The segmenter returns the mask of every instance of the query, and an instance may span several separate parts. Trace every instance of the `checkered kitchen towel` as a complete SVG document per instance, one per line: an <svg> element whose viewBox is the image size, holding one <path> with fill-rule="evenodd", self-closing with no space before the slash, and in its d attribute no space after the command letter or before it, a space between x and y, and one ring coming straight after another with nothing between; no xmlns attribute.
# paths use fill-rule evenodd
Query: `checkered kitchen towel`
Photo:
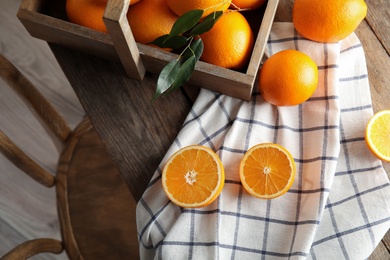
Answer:
<svg viewBox="0 0 390 260"><path fill-rule="evenodd" d="M177 137L158 168L137 207L137 225L142 259L364 259L368 257L390 227L390 184L380 161L374 158L367 149L364 142L364 128L372 113L367 71L362 47L354 33L341 43L323 44L310 41L297 34L291 23L274 23L266 51L267 57L283 49L297 49L311 56L319 67L319 85L313 96L306 103L291 107L275 107L264 101L256 89L250 102L243 101L208 91L202 90ZM161 171L166 160L177 150L190 144L201 144L212 148L220 157L225 168L226 178L225 187L216 201L207 207L196 209L181 208L170 202L163 191L161 184ZM262 200L249 195L240 184L238 169L243 154L253 145L266 142L274 142L285 146L292 154L297 166L297 176L291 189L283 196L270 200Z"/></svg>

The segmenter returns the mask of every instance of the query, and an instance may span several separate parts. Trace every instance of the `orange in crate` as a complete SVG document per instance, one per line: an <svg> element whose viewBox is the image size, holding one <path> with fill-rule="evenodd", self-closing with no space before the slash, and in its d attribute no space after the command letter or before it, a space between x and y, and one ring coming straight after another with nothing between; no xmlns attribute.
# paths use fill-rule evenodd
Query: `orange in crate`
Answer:
<svg viewBox="0 0 390 260"><path fill-rule="evenodd" d="M39 0L23 0L18 11L17 15L29 33L34 37L97 56L109 60L120 61L127 75L132 78L142 80L146 71L159 74L166 64L178 57L176 54L135 42L126 15L130 2L129 0L109 0L103 18L108 34L75 24L67 21L65 9L65 0L55 0L51 1ZM260 24L258 30L254 31L255 37L255 43L248 66L242 72L224 68L201 61L198 62L188 84L214 91L244 100L250 100L256 77L269 35L279 0L270 0L261 8L257 9L256 17Z"/></svg>

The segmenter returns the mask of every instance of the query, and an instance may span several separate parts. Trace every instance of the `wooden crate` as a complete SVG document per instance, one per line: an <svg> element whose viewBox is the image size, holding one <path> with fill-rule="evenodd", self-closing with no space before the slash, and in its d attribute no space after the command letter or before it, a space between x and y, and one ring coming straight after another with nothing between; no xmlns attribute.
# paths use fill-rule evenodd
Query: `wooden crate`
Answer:
<svg viewBox="0 0 390 260"><path fill-rule="evenodd" d="M129 77L142 80L145 71L159 74L163 67L170 61L177 58L177 54L164 51L159 49L135 42L126 18L129 0L108 0L106 11L103 18L109 33L103 33L67 21L65 9L65 0L23 0L18 11L17 16L30 34L34 37L81 51L109 60L120 61ZM279 0L269 0L263 8L249 12L243 12L252 26L256 40L250 61L245 71L237 71L220 67L200 61L196 65L195 70L188 83L199 87L204 88L244 100L250 99L255 80L269 35Z"/></svg>

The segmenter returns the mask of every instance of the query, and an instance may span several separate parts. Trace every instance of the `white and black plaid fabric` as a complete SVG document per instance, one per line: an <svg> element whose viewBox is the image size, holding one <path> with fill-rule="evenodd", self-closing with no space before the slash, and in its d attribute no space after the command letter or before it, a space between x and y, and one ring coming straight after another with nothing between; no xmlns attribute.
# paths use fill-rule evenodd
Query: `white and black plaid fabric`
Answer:
<svg viewBox="0 0 390 260"><path fill-rule="evenodd" d="M200 94L176 139L161 163L137 207L137 225L142 259L364 259L368 257L390 227L390 188L389 181L380 161L371 154L365 145L364 136L365 126L372 114L372 110L368 78L363 49L354 33L340 43L324 44L310 41L297 34L291 23L274 23L266 50L267 57L283 49L297 49L311 56L319 67L319 85L314 95L306 103L291 107L275 107L264 101L256 89L251 101L247 102L204 90ZM168 200L161 187L161 170L166 160L177 150L190 144L201 144L212 148L222 160L226 175L225 187L216 201L205 208L193 209L180 208ZM284 196L271 200L264 200L253 197L244 190L239 180L238 167L243 154L253 145L266 142L280 143L292 153L297 166L297 176L292 187Z"/></svg>

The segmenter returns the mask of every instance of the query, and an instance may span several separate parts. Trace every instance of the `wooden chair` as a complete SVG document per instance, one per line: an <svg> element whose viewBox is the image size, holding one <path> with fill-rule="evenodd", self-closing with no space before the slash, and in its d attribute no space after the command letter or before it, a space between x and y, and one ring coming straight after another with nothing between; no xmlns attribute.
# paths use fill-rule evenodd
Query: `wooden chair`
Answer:
<svg viewBox="0 0 390 260"><path fill-rule="evenodd" d="M62 241L48 238L39 238L21 243L0 259L24 259L43 252L59 254L65 250L70 259L138 259L138 244L135 223L135 202L117 169L113 164L100 138L94 130L88 118L84 118L76 128L72 131L65 120L59 115L53 107L21 72L4 57L0 54L0 75L27 105L41 124L60 151L60 157L58 161L57 172L53 174L47 171L30 158L7 137L4 133L0 130L0 150L13 164L39 183L48 188L52 187L56 189L57 205Z"/></svg>

